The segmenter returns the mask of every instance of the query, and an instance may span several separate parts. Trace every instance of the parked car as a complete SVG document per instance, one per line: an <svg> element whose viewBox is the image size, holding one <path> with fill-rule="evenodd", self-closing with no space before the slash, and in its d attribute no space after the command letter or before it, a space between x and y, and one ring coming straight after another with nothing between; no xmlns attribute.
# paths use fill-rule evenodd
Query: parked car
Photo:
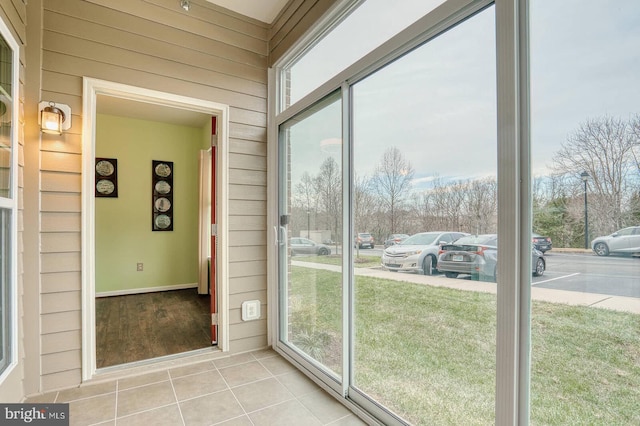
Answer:
<svg viewBox="0 0 640 426"><path fill-rule="evenodd" d="M485 280L496 281L497 275L497 234L486 234L482 235L474 235L463 237L451 244L442 246L438 261L438 271L444 273L447 278L455 278L460 274L469 274L473 280ZM544 274L546 267L546 261L543 253L532 246L532 274L535 276L540 276Z"/></svg>
<svg viewBox="0 0 640 426"><path fill-rule="evenodd" d="M540 234L533 233L532 236L532 241L536 249L542 252L543 253L552 249L552 242L550 237L544 236L538 235Z"/></svg>
<svg viewBox="0 0 640 426"><path fill-rule="evenodd" d="M607 236L598 237L591 242L592 250L599 256L606 256L611 253L624 254L629 254L640 253L640 226L634 226L619 230Z"/></svg>
<svg viewBox="0 0 640 426"><path fill-rule="evenodd" d="M387 248L391 246L399 243L409 237L409 235L405 234L391 234L384 242L384 247Z"/></svg>
<svg viewBox="0 0 640 426"><path fill-rule="evenodd" d="M459 232L436 231L438 232L427 232L415 234L407 238L401 242L385 249L382 256L381 262L383 269L395 272L399 271L408 272L416 272L426 275L432 275L436 270L438 252L441 245L450 243L468 234Z"/></svg>
<svg viewBox="0 0 640 426"><path fill-rule="evenodd" d="M374 248L374 240L373 236L369 233L358 233L355 240L355 243L358 248L364 248L365 246L372 249Z"/></svg>
<svg viewBox="0 0 640 426"><path fill-rule="evenodd" d="M310 255L328 255L331 253L331 249L326 245L317 243L309 239L300 237L294 237L290 239L290 243L291 255L305 254Z"/></svg>

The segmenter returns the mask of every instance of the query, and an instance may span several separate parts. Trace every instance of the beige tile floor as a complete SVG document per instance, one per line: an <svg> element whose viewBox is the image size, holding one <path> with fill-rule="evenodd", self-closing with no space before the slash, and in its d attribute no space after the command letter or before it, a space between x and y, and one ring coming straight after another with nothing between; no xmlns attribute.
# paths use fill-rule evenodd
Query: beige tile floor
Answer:
<svg viewBox="0 0 640 426"><path fill-rule="evenodd" d="M27 402L70 403L70 425L151 425L155 426L194 425L254 426L269 425L285 426L290 425L365 425L362 421L272 350L265 350L220 359L175 366L164 370L127 377L47 394L31 398Z"/></svg>

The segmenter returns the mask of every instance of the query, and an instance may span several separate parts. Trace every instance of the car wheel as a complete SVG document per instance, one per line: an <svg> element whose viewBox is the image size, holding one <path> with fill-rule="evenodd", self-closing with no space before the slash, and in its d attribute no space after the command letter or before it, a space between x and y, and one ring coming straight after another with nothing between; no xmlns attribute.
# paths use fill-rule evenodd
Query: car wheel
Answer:
<svg viewBox="0 0 640 426"><path fill-rule="evenodd" d="M535 270L533 274L533 275L537 277L543 275L545 271L545 263L543 259L539 258L538 258L536 262Z"/></svg>
<svg viewBox="0 0 640 426"><path fill-rule="evenodd" d="M451 272L448 271L444 273L447 278L457 278L458 274L457 272Z"/></svg>
<svg viewBox="0 0 640 426"><path fill-rule="evenodd" d="M432 256L428 255L423 259L422 270L423 275L433 275L433 260Z"/></svg>
<svg viewBox="0 0 640 426"><path fill-rule="evenodd" d="M329 253L329 252L327 248L320 248L318 251L318 255L328 255Z"/></svg>
<svg viewBox="0 0 640 426"><path fill-rule="evenodd" d="M593 249L595 253L599 256L607 256L609 255L609 251L608 247L605 243L601 242L595 244Z"/></svg>

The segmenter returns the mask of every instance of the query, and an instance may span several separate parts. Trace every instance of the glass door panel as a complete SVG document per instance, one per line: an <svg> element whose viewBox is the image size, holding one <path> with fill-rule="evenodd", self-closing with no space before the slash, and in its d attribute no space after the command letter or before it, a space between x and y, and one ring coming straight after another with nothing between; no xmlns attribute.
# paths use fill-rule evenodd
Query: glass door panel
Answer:
<svg viewBox="0 0 640 426"><path fill-rule="evenodd" d="M640 412L637 408L640 395L640 263L637 256L640 251L640 64L640 3L633 0L589 2L572 1L530 0L531 120L533 187L533 231L546 238L546 273L532 282L531 347L531 424L600 424L605 425L640 424Z"/></svg>
<svg viewBox="0 0 640 426"><path fill-rule="evenodd" d="M280 126L280 197L279 201L280 219L279 239L280 243L280 341L336 378L342 375L342 293L343 272L342 267L342 150L341 99L339 93L329 97L312 108L289 120Z"/></svg>
<svg viewBox="0 0 640 426"><path fill-rule="evenodd" d="M355 278L353 313L354 346L352 382L356 392L380 403L411 424L490 424L494 423L496 303L495 269L497 253L497 194L496 71L494 10L491 6L353 86L353 159L354 169L353 208L355 244L353 271ZM452 244L460 238L467 238L465 245ZM375 242L372 247L365 243L370 236Z"/></svg>

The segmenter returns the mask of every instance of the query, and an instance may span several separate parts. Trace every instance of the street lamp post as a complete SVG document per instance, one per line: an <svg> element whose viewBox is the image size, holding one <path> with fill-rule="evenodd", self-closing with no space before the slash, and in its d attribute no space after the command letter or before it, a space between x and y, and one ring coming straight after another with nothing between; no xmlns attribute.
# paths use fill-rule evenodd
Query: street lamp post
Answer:
<svg viewBox="0 0 640 426"><path fill-rule="evenodd" d="M584 185L584 216L585 238L585 248L587 249L589 248L588 229L588 220L587 187L587 183L590 176L588 172L584 171L580 175Z"/></svg>
<svg viewBox="0 0 640 426"><path fill-rule="evenodd" d="M307 238L310 239L310 212L311 211L307 210Z"/></svg>

